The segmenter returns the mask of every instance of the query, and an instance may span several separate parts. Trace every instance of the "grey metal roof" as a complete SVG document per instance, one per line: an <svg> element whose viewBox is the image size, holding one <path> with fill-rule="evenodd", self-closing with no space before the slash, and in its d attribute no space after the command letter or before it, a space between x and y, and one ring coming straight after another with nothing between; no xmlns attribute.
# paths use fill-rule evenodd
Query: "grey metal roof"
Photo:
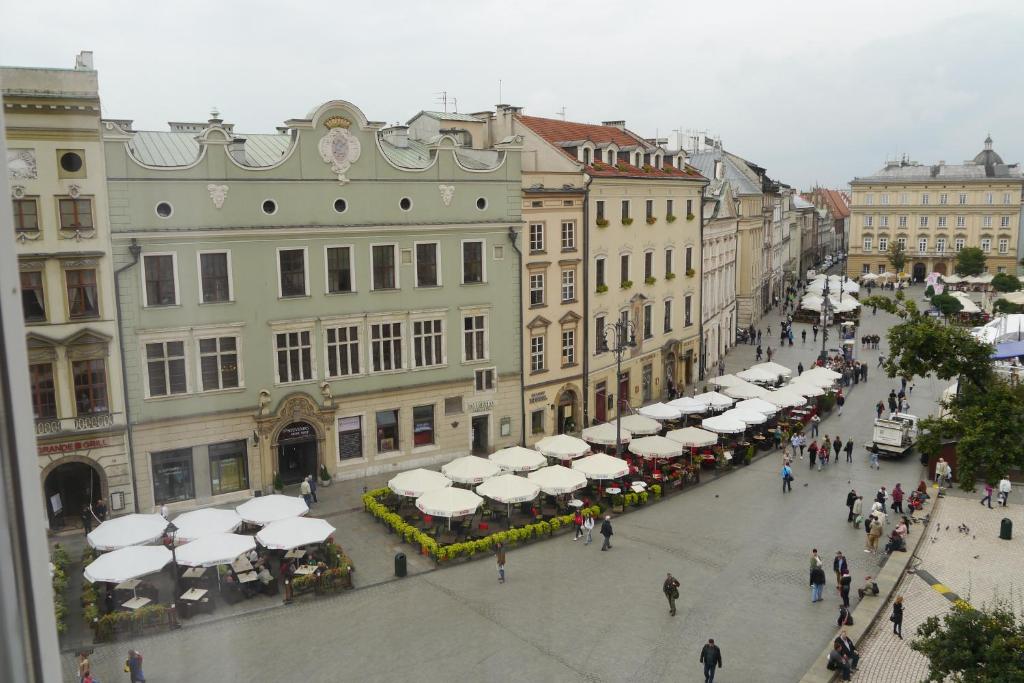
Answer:
<svg viewBox="0 0 1024 683"><path fill-rule="evenodd" d="M480 117L466 114L431 111L424 110L420 114L429 116L436 119L448 121L476 122L479 123L483 121Z"/></svg>
<svg viewBox="0 0 1024 683"><path fill-rule="evenodd" d="M287 152L291 143L290 135L270 134L250 134L245 136L245 145L246 165L257 167L269 166L278 162Z"/></svg>
<svg viewBox="0 0 1024 683"><path fill-rule="evenodd" d="M706 177L713 179L715 175L715 160L722 160L724 164L725 177L729 182L736 195L762 194L760 185L756 180L756 176L751 179L752 172L734 156L721 150L710 149L689 154L687 162Z"/></svg>
<svg viewBox="0 0 1024 683"><path fill-rule="evenodd" d="M794 194L792 198L793 206L796 209L801 209L814 208L814 205L806 200L798 194Z"/></svg>
<svg viewBox="0 0 1024 683"><path fill-rule="evenodd" d="M431 163L430 145L440 140L443 136L433 136L426 140L420 140L409 138L407 147L398 147L385 139L379 138L381 148L386 156L396 165L403 168L419 169L428 167ZM467 148L460 148L455 150L459 163L466 168L474 170L486 170L495 168L500 160L500 154L494 150L475 150Z"/></svg>
<svg viewBox="0 0 1024 683"><path fill-rule="evenodd" d="M869 176L854 178L858 182L924 181L938 179L950 181L969 180L982 180L987 178L1024 179L1019 165L995 164L989 173L985 165L968 162L963 164L951 164L935 165L895 163L888 165L874 174Z"/></svg>
<svg viewBox="0 0 1024 683"><path fill-rule="evenodd" d="M200 147L194 132L140 131L136 131L128 143L129 149L134 157L143 164L161 167L187 166L197 160L200 151ZM263 167L272 165L280 160L287 151L291 143L291 137L286 134L253 134L241 136L245 139L245 165L255 167Z"/></svg>

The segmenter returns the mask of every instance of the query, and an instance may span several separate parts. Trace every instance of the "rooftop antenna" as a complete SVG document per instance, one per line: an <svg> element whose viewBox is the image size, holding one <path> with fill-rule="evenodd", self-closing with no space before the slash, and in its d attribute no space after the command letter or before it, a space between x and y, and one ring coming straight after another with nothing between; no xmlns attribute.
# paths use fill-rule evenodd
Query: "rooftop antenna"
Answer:
<svg viewBox="0 0 1024 683"><path fill-rule="evenodd" d="M435 93L435 101L442 103L444 112L447 113L447 107L448 95L447 91L442 91Z"/></svg>
<svg viewBox="0 0 1024 683"><path fill-rule="evenodd" d="M502 96L502 79L499 79L498 83L499 93L498 101L499 103L503 103Z"/></svg>
<svg viewBox="0 0 1024 683"><path fill-rule="evenodd" d="M671 131L676 134L677 140L677 149L682 150L684 147L683 142L683 138L684 132L682 126Z"/></svg>
<svg viewBox="0 0 1024 683"><path fill-rule="evenodd" d="M458 112L457 98L453 97L452 96L453 108L453 112Z"/></svg>
<svg viewBox="0 0 1024 683"><path fill-rule="evenodd" d="M566 119L566 107L563 105L560 111L557 112L560 117L564 122Z"/></svg>

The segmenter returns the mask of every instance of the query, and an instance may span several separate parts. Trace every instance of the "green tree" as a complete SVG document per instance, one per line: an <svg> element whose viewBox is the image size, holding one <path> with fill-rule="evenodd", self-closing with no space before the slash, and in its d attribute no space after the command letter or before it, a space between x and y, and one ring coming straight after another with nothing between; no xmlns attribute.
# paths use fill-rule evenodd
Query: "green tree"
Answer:
<svg viewBox="0 0 1024 683"><path fill-rule="evenodd" d="M955 267L955 272L962 276L966 276L979 275L984 272L986 260L984 252L979 247L963 247L957 255L957 261Z"/></svg>
<svg viewBox="0 0 1024 683"><path fill-rule="evenodd" d="M890 377L902 376L937 377L944 380L962 377L976 386L985 387L992 379L991 346L976 339L966 328L947 325L933 317L920 313L912 300L894 301L885 297L873 297L865 300L866 305L876 305L904 318L904 322L890 328L888 335L890 353L883 366Z"/></svg>
<svg viewBox="0 0 1024 683"><path fill-rule="evenodd" d="M906 261L906 250L902 243L898 240L894 240L889 244L888 255L888 260L897 273L903 272L903 268Z"/></svg>
<svg viewBox="0 0 1024 683"><path fill-rule="evenodd" d="M958 602L942 617L930 617L916 629L918 637L911 644L911 648L925 655L929 661L928 681L938 682L952 680L964 683L978 683L998 681L1006 683L1021 683L1024 679L1024 623L1019 622L1016 613L1007 605L997 605L990 609L978 610L963 602Z"/></svg>
<svg viewBox="0 0 1024 683"><path fill-rule="evenodd" d="M1012 303L1004 298L998 298L993 304L993 312L997 314L1004 313L1020 313L1024 312L1024 306Z"/></svg>
<svg viewBox="0 0 1024 683"><path fill-rule="evenodd" d="M935 308L946 318L953 314L957 313L963 309L963 304L955 297L947 293L943 292L944 293L933 296L930 301Z"/></svg>
<svg viewBox="0 0 1024 683"><path fill-rule="evenodd" d="M930 298L929 299L935 295L934 287L933 286L929 284L926 288L924 293L926 298Z"/></svg>
<svg viewBox="0 0 1024 683"><path fill-rule="evenodd" d="M1022 286L1020 280L1014 275L1007 273L997 273L993 278L991 285L993 289L999 292L1014 292L1020 290Z"/></svg>

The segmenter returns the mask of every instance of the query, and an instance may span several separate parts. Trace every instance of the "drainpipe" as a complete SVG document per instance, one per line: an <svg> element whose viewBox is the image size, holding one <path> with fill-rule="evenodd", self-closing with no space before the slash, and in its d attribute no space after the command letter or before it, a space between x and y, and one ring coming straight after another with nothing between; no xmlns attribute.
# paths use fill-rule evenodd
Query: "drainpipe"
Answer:
<svg viewBox="0 0 1024 683"><path fill-rule="evenodd" d="M525 418L526 412L525 393L524 344L523 317L522 272L523 254L517 242L518 233L512 225L508 227L508 237L513 248L517 254L520 282L520 288L518 312L518 319L520 342L519 346L520 364L520 398L521 426L520 445L525 447Z"/></svg>
<svg viewBox="0 0 1024 683"><path fill-rule="evenodd" d="M585 174L584 192L582 241L583 245L583 312L582 395L581 399L582 409L582 419L581 430L590 426L589 409L589 372L590 360L589 333L590 329L589 306L591 296L589 286L589 242L590 232L589 191L593 178Z"/></svg>
<svg viewBox="0 0 1024 683"><path fill-rule="evenodd" d="M115 297L115 304L118 308L117 322L118 338L120 349L120 361L122 376L123 399L128 440L128 452L129 474L131 479L134 511L139 513L139 508L136 477L135 476L133 431L128 392L127 371L125 356L124 331L123 321L119 308L121 300L120 289L120 274L138 264L142 249L133 237L129 246L129 252L132 258L131 262L115 270L114 275Z"/></svg>
<svg viewBox="0 0 1024 683"><path fill-rule="evenodd" d="M699 300L701 307L698 311L699 313L699 323L698 327L699 337L699 364L698 381L703 381L705 377L707 348L705 348L704 333L703 308L703 290L701 284ZM704 223L703 204L705 197L705 193L706 185L702 185L701 189L699 209L700 209L699 236L701 268L702 282L704 278L703 265L703 243Z"/></svg>

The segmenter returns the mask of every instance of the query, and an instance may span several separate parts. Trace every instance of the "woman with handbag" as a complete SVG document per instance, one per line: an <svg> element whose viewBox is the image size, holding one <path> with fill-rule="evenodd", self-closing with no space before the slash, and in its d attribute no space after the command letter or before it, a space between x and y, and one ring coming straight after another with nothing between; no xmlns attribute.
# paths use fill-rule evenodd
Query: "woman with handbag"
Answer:
<svg viewBox="0 0 1024 683"><path fill-rule="evenodd" d="M903 596L901 595L895 598L892 613L889 620L893 623L893 633L902 639L903 605Z"/></svg>

